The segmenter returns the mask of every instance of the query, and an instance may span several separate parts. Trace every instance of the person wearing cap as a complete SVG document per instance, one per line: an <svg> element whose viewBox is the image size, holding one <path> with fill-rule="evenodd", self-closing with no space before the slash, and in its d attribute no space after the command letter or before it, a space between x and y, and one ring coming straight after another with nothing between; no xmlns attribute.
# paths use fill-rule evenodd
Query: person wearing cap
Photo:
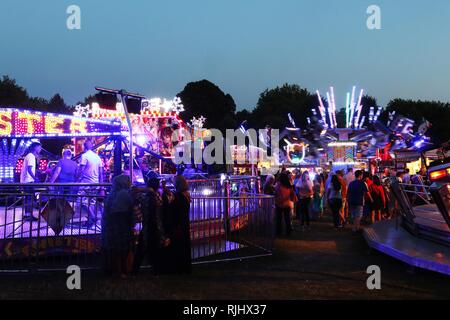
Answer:
<svg viewBox="0 0 450 320"><path fill-rule="evenodd" d="M42 149L40 142L33 142L28 149L29 151L23 160L23 164L21 170L20 179L20 183L25 185L24 188L25 195L24 196L24 210L23 221L37 221L38 219L33 216L34 189L34 187L28 184L34 183L38 180L36 176L37 170L37 160Z"/></svg>

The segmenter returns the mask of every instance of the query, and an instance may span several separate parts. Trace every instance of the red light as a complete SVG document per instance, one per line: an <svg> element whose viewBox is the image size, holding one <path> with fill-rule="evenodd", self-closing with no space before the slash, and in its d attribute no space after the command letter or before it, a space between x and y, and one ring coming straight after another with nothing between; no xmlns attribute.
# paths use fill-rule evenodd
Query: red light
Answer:
<svg viewBox="0 0 450 320"><path fill-rule="evenodd" d="M447 170L438 170L440 171L435 171L430 173L430 180L432 181L436 180L441 179L447 176Z"/></svg>
<svg viewBox="0 0 450 320"><path fill-rule="evenodd" d="M41 159L39 162L39 170L41 171L45 171L47 169L48 165L48 160L46 159Z"/></svg>
<svg viewBox="0 0 450 320"><path fill-rule="evenodd" d="M24 160L23 159L19 159L16 164L16 169L15 167L16 173L20 174L21 172L21 168L22 170Z"/></svg>

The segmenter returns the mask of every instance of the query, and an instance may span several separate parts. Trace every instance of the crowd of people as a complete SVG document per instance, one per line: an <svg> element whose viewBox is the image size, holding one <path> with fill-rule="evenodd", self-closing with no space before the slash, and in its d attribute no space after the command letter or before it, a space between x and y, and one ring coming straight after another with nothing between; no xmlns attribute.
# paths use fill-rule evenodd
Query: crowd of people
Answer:
<svg viewBox="0 0 450 320"><path fill-rule="evenodd" d="M286 235L290 235L293 230L293 220L298 219L301 231L310 230L310 220L318 220L325 214L329 214L336 229L341 229L347 224L352 224L353 234L360 233L362 224L371 224L384 219L390 219L398 213L398 206L389 186L389 177L395 177L399 182L407 184L416 183L420 173L411 177L407 168L404 172L396 172L386 168L381 174L373 175L368 172L351 168L345 170L338 170L329 174L324 172L319 174L306 170L302 172L296 168L292 173L284 168L275 175L267 176L264 186L264 193L275 196L275 229L278 236L282 234L284 221Z"/></svg>
<svg viewBox="0 0 450 320"><path fill-rule="evenodd" d="M145 259L149 263L156 274L177 273L190 273L191 267L190 222L189 216L190 202L189 186L186 180L181 174L174 177L175 192L168 188L165 181L160 181L157 174L149 175L145 187L133 187L129 175L119 175L113 178L111 191L105 199L101 222L103 267L107 274L125 277L131 274L136 275ZM79 186L56 186L56 193L68 196L75 194L79 195L88 213L87 221L82 226L87 228L96 227L97 212L91 209L97 207L95 203L97 196L102 195L104 190L99 186L103 181L103 164L101 159L93 150L93 142L86 140L83 153L78 163L72 159L73 155L70 149L64 149L61 157L49 178L49 183L79 183ZM40 143L33 141L25 157L21 171L20 181L24 186L24 221L35 221L39 219L33 216L34 192L33 183L39 182L37 175L37 162L42 148ZM137 237L134 233L137 222L141 222L142 227Z"/></svg>
<svg viewBox="0 0 450 320"><path fill-rule="evenodd" d="M84 143L84 153L81 155L79 163L73 160L73 155L71 150L67 148L62 149L62 156L51 173L48 176L48 183L69 183L92 184L99 184L103 183L103 163L100 157L93 150L93 142L87 139ZM38 161L42 148L40 142L33 142L29 147L27 153L24 158L20 174L20 183L24 185L25 201L25 210L23 218L24 221L38 221L37 217L33 216L33 208L34 188L33 183L41 182L38 177ZM102 187L83 186L76 187L70 186L57 186L53 192L64 195L70 195L76 193L84 197L83 199L88 202L84 204L88 209L88 219L84 226L88 228L95 226L96 218L96 213L89 208L95 206L95 196L105 193Z"/></svg>
<svg viewBox="0 0 450 320"><path fill-rule="evenodd" d="M175 192L170 191L159 179L155 174L149 177L145 187L132 187L129 175L120 175L113 178L111 193L106 197L104 212L102 218L102 249L104 260L104 269L107 274L124 277L137 274L143 262L147 260L155 274L186 274L191 272L190 218L189 220L190 198L188 183L183 176L178 175L174 177ZM136 221L142 221L142 228L137 237L134 237Z"/></svg>
<svg viewBox="0 0 450 320"><path fill-rule="evenodd" d="M107 273L125 277L130 274L137 274L142 263L147 260L155 273L189 273L191 266L190 221L189 215L190 205L190 197L188 184L184 176L178 175L174 178L175 193L168 188L165 181L160 181L157 174L149 175L145 187L133 187L129 175L120 175L113 178L111 191L105 200L102 218L102 249L104 260L104 268ZM302 171L297 169L291 172L283 168L278 174L266 176L263 193L274 196L275 208L275 231L278 236L282 234L284 224L285 233L289 236L293 230L293 219L299 220L301 232L310 230L311 221L319 220L326 214L331 215L335 229L342 229L347 224L352 224L353 234L361 232L361 225L392 218L396 215L398 206L387 182L393 177L405 184L419 185L421 173L411 176L407 169L403 172L397 172L387 169L382 173L377 175L351 168L330 173L317 173L306 170ZM93 144L88 139L84 144L84 152L81 156L79 164L73 160L71 151L67 149L62 150L62 157L49 179L50 182L69 183L77 182L88 185L77 186L76 191L82 198L92 202L102 192L94 185L103 183L103 167L101 159L93 150ZM37 181L36 174L37 159L41 150L41 144L34 142L24 160L20 178L26 194L33 195L32 183ZM32 202L26 198L24 208L24 220L34 220ZM97 214L89 210L86 227L96 226ZM72 186L60 186L59 194L74 194ZM137 222L142 222L142 228L136 238L135 227ZM87 203L88 208L96 205Z"/></svg>

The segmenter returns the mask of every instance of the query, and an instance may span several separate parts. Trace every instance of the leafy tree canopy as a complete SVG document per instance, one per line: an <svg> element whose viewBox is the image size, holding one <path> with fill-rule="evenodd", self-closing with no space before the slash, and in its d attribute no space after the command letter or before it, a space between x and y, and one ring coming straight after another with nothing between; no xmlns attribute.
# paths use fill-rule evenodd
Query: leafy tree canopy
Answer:
<svg viewBox="0 0 450 320"><path fill-rule="evenodd" d="M297 125L303 128L308 124L306 118L311 115L311 109L318 106L317 96L295 84L284 84L283 86L272 89L267 89L261 93L255 109L252 111L252 119L249 119L250 124L256 128L264 128L267 124L274 128L283 128L288 124L287 115L290 112Z"/></svg>
<svg viewBox="0 0 450 320"><path fill-rule="evenodd" d="M5 75L0 81L0 106L7 107L12 107L23 108L40 111L46 111L64 114L72 114L71 107L66 104L60 94L56 94L49 100L39 97L31 97L26 90L22 86L18 85L14 79L12 79Z"/></svg>
<svg viewBox="0 0 450 320"><path fill-rule="evenodd" d="M188 83L183 90L179 93L177 95L181 100L186 110L182 113L182 117L187 121L195 117L203 116L207 118L206 126L210 128L216 128L222 130L230 128L235 128L236 123L235 118L236 105L231 95L224 93L218 86L207 80L200 80L202 81Z"/></svg>
<svg viewBox="0 0 450 320"><path fill-rule="evenodd" d="M223 92L218 86L207 80L203 80L195 82L188 83L178 95L181 99L186 109L181 115L187 122L194 116L198 117L202 115L207 118L206 126L223 130L229 128L236 129L242 121L247 120L250 127L258 129L269 125L274 128L283 128L288 125L287 113L291 113L297 125L304 129L307 125L306 118L312 114L311 109L318 106L317 96L296 84L285 84L272 89L266 89L261 94L254 110L243 110L236 112L236 105L231 95ZM418 127L425 119L432 123L432 127L427 133L436 145L448 141L450 134L450 103L431 101L394 99L389 102L379 120L386 123L389 112L396 111L396 115L401 115L413 119ZM0 107L15 107L66 114L72 114L72 108L66 104L61 94L56 94L48 100L40 97L31 97L25 88L17 84L15 80L5 75L0 80ZM365 107L360 115L368 117L369 107L378 105L375 97L365 95L362 99L362 103ZM345 127L345 109L339 109L336 115L338 126ZM85 98L83 103L86 104L95 101L95 96L91 95ZM326 106L328 102L323 98Z"/></svg>

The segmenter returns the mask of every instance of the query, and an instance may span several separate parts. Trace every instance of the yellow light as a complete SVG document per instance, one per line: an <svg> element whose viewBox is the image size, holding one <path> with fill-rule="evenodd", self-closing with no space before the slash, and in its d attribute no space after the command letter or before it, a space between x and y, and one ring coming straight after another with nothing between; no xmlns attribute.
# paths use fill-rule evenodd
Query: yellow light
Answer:
<svg viewBox="0 0 450 320"><path fill-rule="evenodd" d="M31 134L36 133L35 131L39 132L40 130L35 130L34 123L36 122L40 122L43 120L42 119L41 115L35 114L30 113L18 112L18 119L21 120L25 119L27 123L27 128L26 132L27 134ZM39 126L35 126L38 127L35 129L38 129Z"/></svg>
<svg viewBox="0 0 450 320"><path fill-rule="evenodd" d="M64 123L64 118L60 117L56 117L48 116L46 117L45 118L45 133L63 133L63 129L58 127L60 125Z"/></svg>
<svg viewBox="0 0 450 320"><path fill-rule="evenodd" d="M87 131L86 126L86 122L81 120L74 119L71 121L70 128L71 133L86 133Z"/></svg>
<svg viewBox="0 0 450 320"><path fill-rule="evenodd" d="M12 112L8 111L0 111L0 135L10 135L12 132L12 122L11 124L12 118Z"/></svg>
<svg viewBox="0 0 450 320"><path fill-rule="evenodd" d="M348 146L355 146L358 144L355 142L332 142L328 144L329 147L333 147Z"/></svg>
<svg viewBox="0 0 450 320"><path fill-rule="evenodd" d="M448 171L449 170L438 170L440 171L435 171L430 173L430 180L437 180L442 178L446 176Z"/></svg>

